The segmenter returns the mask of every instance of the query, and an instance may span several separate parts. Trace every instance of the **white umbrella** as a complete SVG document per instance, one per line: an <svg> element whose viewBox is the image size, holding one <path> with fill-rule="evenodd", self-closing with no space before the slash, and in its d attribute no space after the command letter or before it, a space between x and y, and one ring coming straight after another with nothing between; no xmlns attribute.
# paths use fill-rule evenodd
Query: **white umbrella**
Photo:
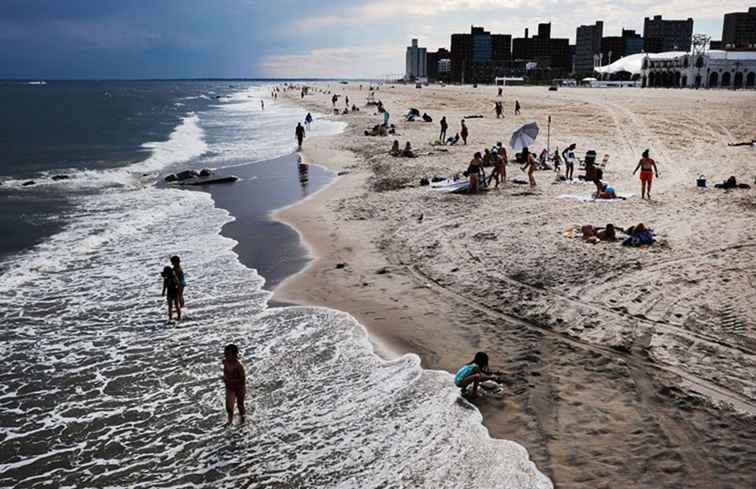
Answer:
<svg viewBox="0 0 756 489"><path fill-rule="evenodd" d="M539 128L536 122L533 122L526 124L513 132L510 141L510 146L515 150L520 150L532 144L535 140L539 132Z"/></svg>

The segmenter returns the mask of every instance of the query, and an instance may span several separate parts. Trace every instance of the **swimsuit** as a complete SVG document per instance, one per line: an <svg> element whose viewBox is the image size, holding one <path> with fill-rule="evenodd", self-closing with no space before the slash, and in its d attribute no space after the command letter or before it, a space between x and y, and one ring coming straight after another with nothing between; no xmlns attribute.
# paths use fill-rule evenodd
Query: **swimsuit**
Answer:
<svg viewBox="0 0 756 489"><path fill-rule="evenodd" d="M475 373L475 371L478 367L476 364L472 363L471 364L467 364L462 367L456 372L455 377L455 385L461 388L461 384L465 378Z"/></svg>
<svg viewBox="0 0 756 489"><path fill-rule="evenodd" d="M641 182L651 182L653 179L653 171L650 169L642 169L640 173L640 178Z"/></svg>

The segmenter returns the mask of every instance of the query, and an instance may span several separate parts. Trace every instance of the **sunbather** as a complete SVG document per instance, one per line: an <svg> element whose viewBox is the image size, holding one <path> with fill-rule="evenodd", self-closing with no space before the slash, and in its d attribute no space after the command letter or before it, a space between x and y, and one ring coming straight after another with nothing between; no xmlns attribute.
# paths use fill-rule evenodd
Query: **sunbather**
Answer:
<svg viewBox="0 0 756 489"><path fill-rule="evenodd" d="M446 144L449 145L455 145L459 142L460 138L460 137L459 133L456 133L454 137L451 137L447 139Z"/></svg>
<svg viewBox="0 0 756 489"><path fill-rule="evenodd" d="M614 199L619 198L616 193L614 188L605 183L603 183L600 191L596 193L596 198L601 199Z"/></svg>
<svg viewBox="0 0 756 489"><path fill-rule="evenodd" d="M398 140L394 140L391 148L389 152L390 155L393 156L397 157L401 155L400 144Z"/></svg>
<svg viewBox="0 0 756 489"><path fill-rule="evenodd" d="M616 241L616 230L612 223L608 223L605 228L594 227L593 225L583 225L581 228L583 241L584 240L595 244L600 241Z"/></svg>

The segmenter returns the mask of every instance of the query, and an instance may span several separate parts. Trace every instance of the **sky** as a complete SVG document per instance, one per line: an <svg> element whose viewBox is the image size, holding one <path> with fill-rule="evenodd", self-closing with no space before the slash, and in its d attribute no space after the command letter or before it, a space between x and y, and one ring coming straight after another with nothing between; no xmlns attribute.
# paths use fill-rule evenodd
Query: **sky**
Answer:
<svg viewBox="0 0 756 489"><path fill-rule="evenodd" d="M694 33L704 33L720 40L724 13L747 10L754 2L729 0L515 0L121 0L0 0L0 78L31 79L229 78L377 78L404 73L404 52L412 37L420 39L420 45L431 50L448 46L451 32L469 32L470 25L483 25L488 31L521 37L526 26L534 33L539 22L552 22L552 37L568 37L573 43L577 26L604 20L604 36L619 35L622 27L642 32L644 17L658 15L671 19L694 18Z"/></svg>

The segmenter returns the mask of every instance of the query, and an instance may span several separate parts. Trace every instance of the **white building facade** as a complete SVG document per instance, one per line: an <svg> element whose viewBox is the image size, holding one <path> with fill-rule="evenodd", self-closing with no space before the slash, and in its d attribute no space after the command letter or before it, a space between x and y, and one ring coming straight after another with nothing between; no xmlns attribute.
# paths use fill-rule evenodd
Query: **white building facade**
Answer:
<svg viewBox="0 0 756 489"><path fill-rule="evenodd" d="M658 53L640 53L623 58L609 65L597 68L598 77L604 80L627 78L640 81L640 87L696 88L756 89L756 51L731 51L711 50L701 54L696 54L678 51Z"/></svg>
<svg viewBox="0 0 756 489"><path fill-rule="evenodd" d="M423 79L427 79L427 48L419 47L417 39L412 39L411 46L407 47L406 54L406 63L405 80L412 81Z"/></svg>

